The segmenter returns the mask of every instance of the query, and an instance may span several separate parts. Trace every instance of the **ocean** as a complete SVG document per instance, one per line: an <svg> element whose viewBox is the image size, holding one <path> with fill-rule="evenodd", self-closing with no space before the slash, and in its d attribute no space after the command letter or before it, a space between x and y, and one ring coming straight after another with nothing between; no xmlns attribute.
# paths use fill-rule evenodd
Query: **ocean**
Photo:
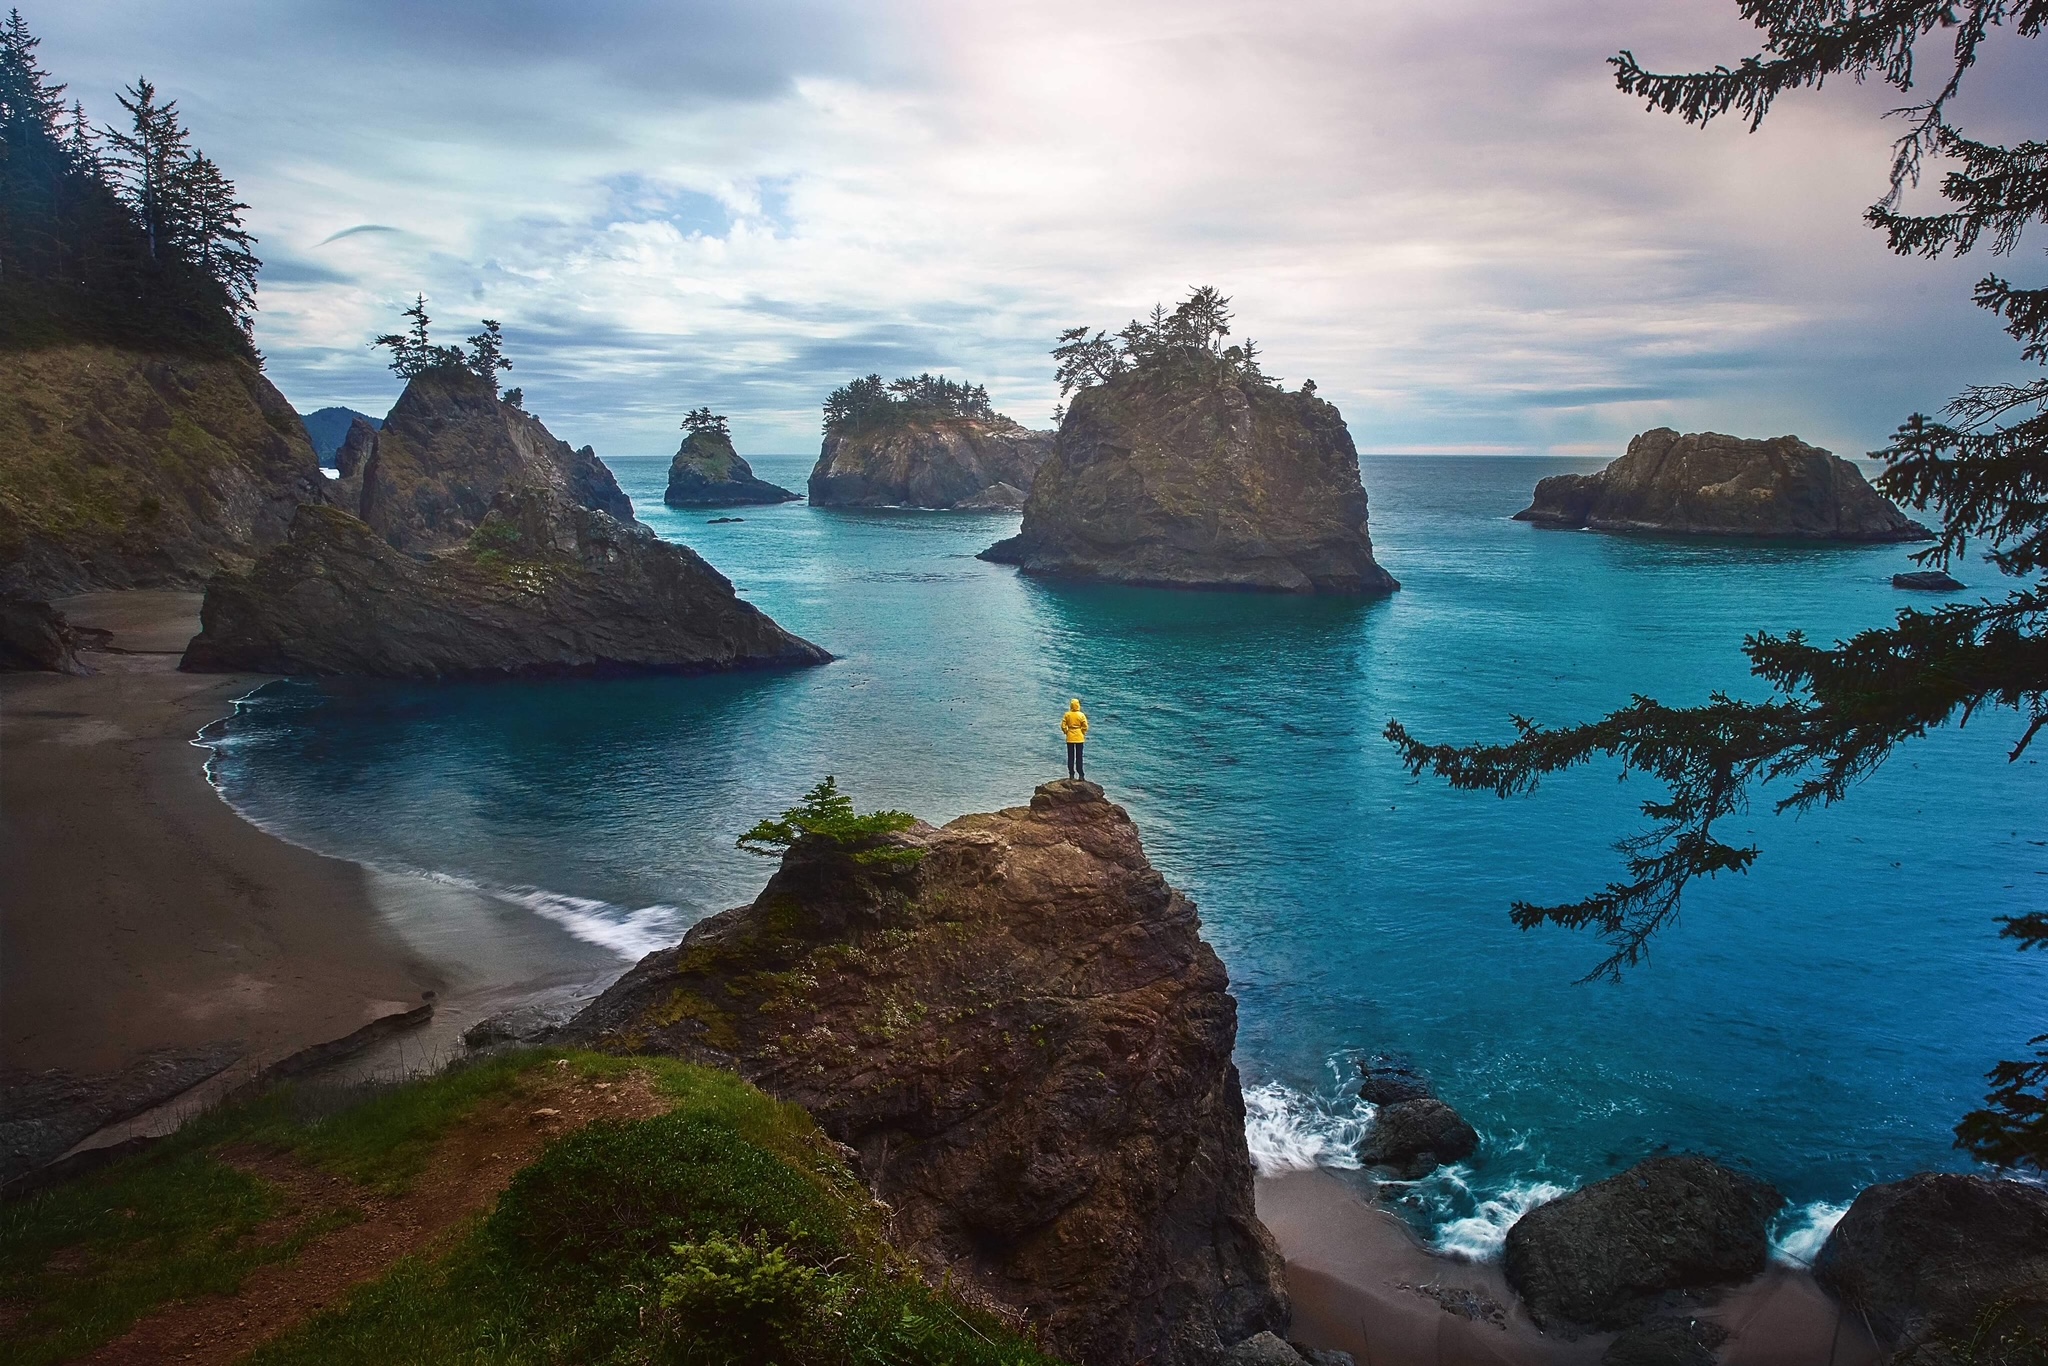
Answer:
<svg viewBox="0 0 2048 1366"><path fill-rule="evenodd" d="M1361 602L1044 584L973 556L1016 528L1016 516L776 507L681 513L660 504L667 458L609 459L644 522L697 550L778 621L840 657L819 670L735 677L458 685L282 682L261 689L221 728L211 772L225 797L253 818L317 850L484 887L627 959L671 942L699 917L751 899L771 869L733 840L829 773L864 807L904 808L932 821L1027 801L1033 785L1064 775L1058 713L1076 695L1092 717L1088 774L1132 812L1156 866L1195 899L1242 1008L1238 1049L1254 1157L1264 1169L1345 1167L1371 1111L1354 1098L1357 1059L1384 1054L1421 1068L1485 1137L1475 1160L1382 1193L1440 1250L1485 1258L1528 1206L1663 1150L1701 1151L1766 1177L1790 1197L1776 1232L1782 1256L1807 1257L1857 1189L1916 1170L1964 1168L1950 1126L1982 1097L1982 1072L2048 1027L2048 960L1997 940L1995 919L2048 901L2048 779L2037 756L2006 762L2020 725L2006 712L1915 742L1834 810L1778 817L1766 798L1729 829L1761 850L1754 873L1693 888L1679 922L1620 983L1579 983L1603 951L1588 935L1512 928L1510 901L1574 899L1618 872L1613 846L1659 789L1598 763L1506 801L1408 777L1380 732L1390 717L1431 740L1504 739L1515 713L1553 724L1589 719L1641 692L1674 703L1759 692L1738 647L1757 628L1831 640L1930 599L1891 588L1907 549L1746 544L1543 531L1510 520L1542 475L1597 468L1600 461L1386 455L1363 460L1377 556L1405 585L1392 599ZM760 476L801 490L809 456L756 458ZM1962 566L1966 598L2005 591L1986 566Z"/></svg>

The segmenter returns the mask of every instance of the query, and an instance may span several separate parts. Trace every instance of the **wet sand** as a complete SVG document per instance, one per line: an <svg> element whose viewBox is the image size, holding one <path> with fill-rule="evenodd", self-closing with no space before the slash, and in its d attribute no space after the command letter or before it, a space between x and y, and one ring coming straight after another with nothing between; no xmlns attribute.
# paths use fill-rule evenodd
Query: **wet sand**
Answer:
<svg viewBox="0 0 2048 1366"><path fill-rule="evenodd" d="M1596 1334L1569 1341L1539 1331L1521 1307L1499 1266L1439 1257L1424 1249L1399 1217L1376 1207L1347 1181L1327 1171L1302 1171L1256 1180L1257 1211L1283 1250L1294 1314L1290 1336L1308 1345L1350 1351L1362 1366L1590 1366L1598 1361L1614 1334ZM1728 1327L1732 1336L1719 1355L1720 1366L1873 1366L1880 1356L1859 1324L1848 1320L1803 1270L1775 1267L1699 1313Z"/></svg>
<svg viewBox="0 0 2048 1366"><path fill-rule="evenodd" d="M112 630L111 651L89 654L94 675L0 674L0 1069L17 1079L58 1069L85 1078L117 1073L162 1050L213 1050L239 1059L204 1090L214 1091L300 1049L347 1035L372 1019L437 999L434 1025L381 1051L384 1062L452 1055L461 1026L535 988L614 975L625 964L514 907L318 854L266 833L238 816L207 783L195 736L263 677L179 674L176 659L197 625L198 594L129 592L89 595L56 604L77 624Z"/></svg>

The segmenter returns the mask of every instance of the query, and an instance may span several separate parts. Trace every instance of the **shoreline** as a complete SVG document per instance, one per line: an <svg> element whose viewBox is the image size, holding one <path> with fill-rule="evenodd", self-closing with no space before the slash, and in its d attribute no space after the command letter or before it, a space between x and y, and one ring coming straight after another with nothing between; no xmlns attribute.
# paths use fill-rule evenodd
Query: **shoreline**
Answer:
<svg viewBox="0 0 2048 1366"><path fill-rule="evenodd" d="M518 908L318 853L262 829L235 810L208 781L202 734L264 676L179 674L178 655L196 629L200 594L134 590L84 595L56 604L75 624L112 631L109 650L87 654L93 675L0 674L0 1027L0 1174L13 1177L77 1149L170 1130L264 1068L303 1049L340 1039L378 1018L434 1003L433 1020L379 1044L336 1070L366 1075L413 1069L460 1054L463 1027L541 992L618 975L629 964Z"/></svg>

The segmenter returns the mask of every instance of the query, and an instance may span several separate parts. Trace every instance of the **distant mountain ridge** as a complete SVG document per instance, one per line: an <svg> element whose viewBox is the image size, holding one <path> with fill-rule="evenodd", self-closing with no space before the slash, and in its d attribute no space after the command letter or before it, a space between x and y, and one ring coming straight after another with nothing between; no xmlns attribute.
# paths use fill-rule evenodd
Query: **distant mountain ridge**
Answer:
<svg viewBox="0 0 2048 1366"><path fill-rule="evenodd" d="M381 429L384 420L343 406L329 406L304 415L299 415L321 464L332 468L336 463L336 455L346 436L352 421L360 417L374 429Z"/></svg>

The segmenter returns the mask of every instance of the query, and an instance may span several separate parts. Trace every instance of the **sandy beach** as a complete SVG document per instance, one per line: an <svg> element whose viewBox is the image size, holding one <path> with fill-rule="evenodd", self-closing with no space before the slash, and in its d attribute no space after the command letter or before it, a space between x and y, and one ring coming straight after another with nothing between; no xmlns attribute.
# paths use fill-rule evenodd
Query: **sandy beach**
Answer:
<svg viewBox="0 0 2048 1366"><path fill-rule="evenodd" d="M195 736L263 678L177 673L178 654L197 627L199 594L133 592L86 595L57 604L75 624L112 630L111 650L91 653L93 676L0 675L0 1032L0 1065L13 1111L56 1109L72 1116L27 1139L10 1127L11 1167L47 1160L53 1132L84 1139L101 1124L183 1091L198 1099L298 1050L346 1036L371 1020L436 1000L434 1024L384 1046L377 1059L452 1053L463 1025L534 990L614 974L625 964L520 910L321 855L268 834L240 817L210 787Z"/></svg>
<svg viewBox="0 0 2048 1366"><path fill-rule="evenodd" d="M1423 1247L1397 1215L1375 1207L1344 1178L1318 1169L1257 1179L1257 1211L1284 1251L1294 1316L1290 1336L1308 1345L1349 1351L1362 1366L1594 1366L1615 1334L1596 1334L1569 1341L1544 1333L1529 1319L1498 1264L1482 1264L1436 1256ZM1756 1280L1730 1291L1699 1315L1718 1322L1732 1334L1719 1359L1723 1366L1872 1366L1881 1357L1865 1332L1801 1270L1774 1266Z"/></svg>

